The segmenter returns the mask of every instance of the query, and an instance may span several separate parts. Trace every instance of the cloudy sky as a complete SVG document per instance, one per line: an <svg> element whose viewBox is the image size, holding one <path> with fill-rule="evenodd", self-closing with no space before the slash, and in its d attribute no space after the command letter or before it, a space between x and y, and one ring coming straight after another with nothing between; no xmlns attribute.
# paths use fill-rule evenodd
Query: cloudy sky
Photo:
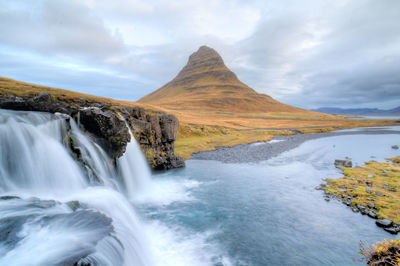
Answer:
<svg viewBox="0 0 400 266"><path fill-rule="evenodd" d="M400 105L400 0L394 0L256 0L252 1L230 0L187 0L183 1L145 0L0 0L0 76L124 100L136 100L171 80L185 64L189 55L204 44L216 49L241 80L259 92L268 94L280 101L305 108L312 108L324 106L351 107L376 107L389 109Z"/></svg>

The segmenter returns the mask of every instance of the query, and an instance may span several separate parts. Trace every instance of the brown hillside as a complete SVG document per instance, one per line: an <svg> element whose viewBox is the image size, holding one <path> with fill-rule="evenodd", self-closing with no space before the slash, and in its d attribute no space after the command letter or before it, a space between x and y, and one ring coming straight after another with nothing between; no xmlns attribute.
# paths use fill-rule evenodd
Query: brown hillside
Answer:
<svg viewBox="0 0 400 266"><path fill-rule="evenodd" d="M52 98L60 100L72 100L81 98L86 100L88 102L107 103L113 105L136 107L140 107L151 110L158 111L167 111L162 108L156 106L152 106L145 104L136 102L116 100L108 98L72 91L63 89L50 87L16 80L0 76L0 96L3 95L30 96L35 96L40 93L46 93L50 94Z"/></svg>
<svg viewBox="0 0 400 266"><path fill-rule="evenodd" d="M195 152L210 150L223 146L228 147L235 145L269 140L275 135L281 135L294 134L289 130L281 130L285 128L293 128L302 133L325 132L341 128L349 128L367 126L375 126L394 125L394 121L379 120L350 120L340 116L312 112L288 106L277 102L266 96L277 105L290 107L290 110L299 110L301 111L288 113L279 111L262 113L228 112L205 110L166 109L159 106L136 102L122 101L60 89L43 86L0 77L0 95L35 96L42 92L49 93L52 99L69 102L73 105L82 98L88 103L106 103L112 105L138 107L144 107L148 115L153 115L155 110L173 114L178 117L180 122L177 141L175 142L176 152L187 159ZM238 81L242 85L241 90L254 91Z"/></svg>
<svg viewBox="0 0 400 266"><path fill-rule="evenodd" d="M150 94L140 99L139 102L161 106L170 109L182 109L203 110L246 113L285 112L298 113L312 113L310 111L283 104L275 100L267 95L258 93L240 81L234 73L226 67L222 58L215 50L206 46L201 46L199 50L191 55L186 65L174 79L162 87Z"/></svg>

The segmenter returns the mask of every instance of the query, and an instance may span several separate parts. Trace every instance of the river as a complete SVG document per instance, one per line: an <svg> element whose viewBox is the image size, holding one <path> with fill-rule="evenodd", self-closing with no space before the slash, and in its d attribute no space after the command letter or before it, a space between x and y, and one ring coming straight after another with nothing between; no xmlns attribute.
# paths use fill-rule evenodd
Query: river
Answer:
<svg viewBox="0 0 400 266"><path fill-rule="evenodd" d="M358 264L359 240L372 242L394 237L374 225L374 220L353 212L349 208L335 200L325 201L322 191L314 189L326 178L340 178L341 172L333 166L334 159L350 157L357 166L371 159L381 161L400 153L390 147L400 143L399 127L346 130L338 134L292 136L266 143L239 146L210 153L202 153L187 161L186 168L151 174L135 140L128 145L126 153L113 164L100 146L90 140L67 115L32 112L0 111L0 265L14 266L27 265L124 265L128 266L155 265L165 266L210 265L347 265ZM70 152L70 144L81 152Z"/></svg>
<svg viewBox="0 0 400 266"><path fill-rule="evenodd" d="M155 175L153 179L164 196L149 203L141 204L140 211L149 222L161 228L169 228L176 237L159 246L160 257L167 257L175 252L191 257L192 265L361 265L359 251L360 240L371 243L394 237L376 226L373 219L351 211L347 206L335 200L325 201L323 192L315 189L326 178L339 178L342 172L333 165L334 159L350 157L357 166L369 160L383 161L400 153L390 147L400 143L399 127L391 127L392 133L386 133L387 129L367 129L377 133L373 135L361 133L366 129L347 130L351 135L332 136L309 140L294 149L284 152L273 158L255 163L226 163L214 160L188 160L186 168ZM173 263L169 265L185 265L185 263ZM149 236L154 232L150 226ZM260 143L257 148L267 144ZM378 134L384 130L386 134Z"/></svg>

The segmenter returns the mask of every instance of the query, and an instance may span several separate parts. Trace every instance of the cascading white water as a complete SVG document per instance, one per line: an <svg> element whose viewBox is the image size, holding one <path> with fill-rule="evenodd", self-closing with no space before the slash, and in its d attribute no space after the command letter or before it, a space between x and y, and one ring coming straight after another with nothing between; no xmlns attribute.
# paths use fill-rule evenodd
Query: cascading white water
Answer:
<svg viewBox="0 0 400 266"><path fill-rule="evenodd" d="M51 120L51 115L39 113L34 114L30 113L23 113L17 116L14 112L8 111L1 111L0 138L0 191L4 193L12 191L24 192L35 195L62 194L67 191L71 192L84 188L87 184L86 180L82 178L82 173L79 167L62 144L61 139L64 134L65 122L63 119L55 119Z"/></svg>
<svg viewBox="0 0 400 266"><path fill-rule="evenodd" d="M151 173L150 174L150 169L146 162L136 141L131 141L127 146L125 155L118 159L118 163L120 175L125 186L127 195L132 199L135 195L135 193L138 193L144 190L150 186L149 182ZM131 139L134 139L132 132L130 132ZM134 160L135 164L130 163ZM132 178L133 175L136 178Z"/></svg>
<svg viewBox="0 0 400 266"><path fill-rule="evenodd" d="M146 242L141 233L141 225L127 197L131 198L138 189L142 188L149 182L150 174L147 166L134 139L129 144L125 155L117 161L117 167L113 166L103 149L93 142L81 132L73 120L63 115L55 115L33 112L20 112L0 110L0 265L70 265L76 264L107 265L152 265L146 247ZM66 146L67 140L72 141L75 148L80 149L80 160L75 160L73 154Z"/></svg>

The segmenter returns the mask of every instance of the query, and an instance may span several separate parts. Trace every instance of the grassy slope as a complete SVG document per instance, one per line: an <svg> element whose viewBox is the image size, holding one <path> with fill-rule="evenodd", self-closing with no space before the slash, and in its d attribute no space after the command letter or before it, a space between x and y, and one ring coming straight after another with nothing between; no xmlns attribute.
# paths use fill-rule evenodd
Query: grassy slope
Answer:
<svg viewBox="0 0 400 266"><path fill-rule="evenodd" d="M213 150L221 146L230 146L261 141L268 141L275 135L281 135L294 134L287 130L272 130L275 128L294 128L302 133L309 133L334 130L340 128L349 128L367 126L385 125L392 124L393 121L353 120L348 120L341 116L337 116L310 112L298 113L278 112L256 113L243 113L197 110L180 110L164 108L158 106L135 102L121 101L60 89L22 82L6 78L0 77L0 95L8 94L21 95L36 95L42 92L49 93L53 98L64 99L84 98L88 101L95 102L104 102L115 105L126 106L138 106L150 110L162 111L176 115L180 121L180 127L178 133L178 139L175 143L176 147L176 153L182 156L186 159L190 157L192 153L208 150ZM305 128L307 127L317 127L315 128Z"/></svg>
<svg viewBox="0 0 400 266"><path fill-rule="evenodd" d="M98 102L107 103L115 105L126 106L131 106L142 107L147 109L163 111L163 109L158 107L152 106L145 104L135 102L114 100L109 98L101 97L82 93L61 89L55 88L29 83L18 81L4 77L0 77L0 95L8 95L8 94L20 96L30 95L34 96L40 93L47 93L51 95L51 97L61 100L65 100L81 98L85 99L90 102Z"/></svg>

